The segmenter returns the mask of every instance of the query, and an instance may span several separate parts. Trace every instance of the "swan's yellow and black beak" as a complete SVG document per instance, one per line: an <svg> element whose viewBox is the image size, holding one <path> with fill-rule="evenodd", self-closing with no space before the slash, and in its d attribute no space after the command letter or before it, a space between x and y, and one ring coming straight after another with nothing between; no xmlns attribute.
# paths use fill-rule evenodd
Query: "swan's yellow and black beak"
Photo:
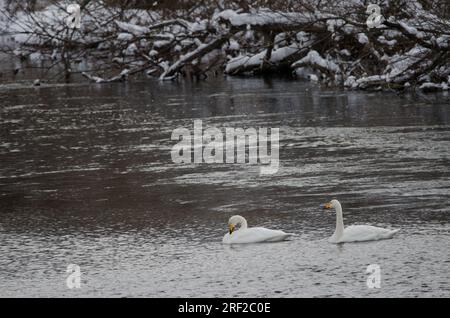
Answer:
<svg viewBox="0 0 450 318"><path fill-rule="evenodd" d="M324 203L323 209L331 209L332 208L332 204L329 202L325 204Z"/></svg>
<svg viewBox="0 0 450 318"><path fill-rule="evenodd" d="M232 224L228 224L229 234L232 234L235 229L235 225Z"/></svg>

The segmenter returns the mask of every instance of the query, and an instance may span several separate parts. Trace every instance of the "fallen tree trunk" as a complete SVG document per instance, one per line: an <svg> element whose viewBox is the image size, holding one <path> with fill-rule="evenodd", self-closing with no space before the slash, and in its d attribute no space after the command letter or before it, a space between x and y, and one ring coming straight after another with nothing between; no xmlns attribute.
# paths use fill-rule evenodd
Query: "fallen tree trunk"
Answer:
<svg viewBox="0 0 450 318"><path fill-rule="evenodd" d="M160 79L163 80L171 78L177 74L183 67L191 62L196 59L201 57L210 52L221 47L232 35L232 33L228 33L222 35L217 38L212 40L208 43L204 44L200 44L196 49L189 53L183 56L176 62L169 67L161 74Z"/></svg>

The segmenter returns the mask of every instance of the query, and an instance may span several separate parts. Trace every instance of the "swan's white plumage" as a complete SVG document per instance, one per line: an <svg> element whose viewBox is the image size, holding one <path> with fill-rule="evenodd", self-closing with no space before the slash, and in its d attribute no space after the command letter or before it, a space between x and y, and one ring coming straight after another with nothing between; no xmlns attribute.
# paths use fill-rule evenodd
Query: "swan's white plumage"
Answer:
<svg viewBox="0 0 450 318"><path fill-rule="evenodd" d="M274 242L283 241L293 234L282 232L284 231L279 230L273 230L261 227L257 227L247 228L247 223L245 219L240 216L234 216L229 219L229 224L234 225L240 224L240 228L230 233L225 234L223 238L223 243L228 244L242 244L251 243Z"/></svg>
<svg viewBox="0 0 450 318"><path fill-rule="evenodd" d="M334 243L359 242L376 240L389 239L393 237L399 230L397 229L393 230L367 225L354 225L344 228L342 210L341 203L337 200L333 200L330 203L326 204L325 208L334 208L336 212L336 228L334 234L330 237L329 242Z"/></svg>
<svg viewBox="0 0 450 318"><path fill-rule="evenodd" d="M358 242L387 239L391 238L400 230L391 230L383 228L367 225L352 225L345 228L341 237L336 237L335 233L331 238L330 236L329 242L334 243Z"/></svg>
<svg viewBox="0 0 450 318"><path fill-rule="evenodd" d="M272 242L276 242L284 240L292 235L279 230L272 230L261 227L255 227L253 228L241 229L236 231L231 234L227 233L223 238L223 243L229 244L242 243L249 243Z"/></svg>

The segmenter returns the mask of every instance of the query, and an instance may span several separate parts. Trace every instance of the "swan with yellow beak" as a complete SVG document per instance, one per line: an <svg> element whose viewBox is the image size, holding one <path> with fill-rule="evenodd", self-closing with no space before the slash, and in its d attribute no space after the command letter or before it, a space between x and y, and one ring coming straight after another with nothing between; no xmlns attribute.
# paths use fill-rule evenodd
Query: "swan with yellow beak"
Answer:
<svg viewBox="0 0 450 318"><path fill-rule="evenodd" d="M357 242L379 240L392 238L400 229L389 229L367 225L352 225L344 228L342 207L339 201L335 199L323 205L324 209L334 209L336 213L336 225L334 234L330 237L329 242L332 243L336 243Z"/></svg>

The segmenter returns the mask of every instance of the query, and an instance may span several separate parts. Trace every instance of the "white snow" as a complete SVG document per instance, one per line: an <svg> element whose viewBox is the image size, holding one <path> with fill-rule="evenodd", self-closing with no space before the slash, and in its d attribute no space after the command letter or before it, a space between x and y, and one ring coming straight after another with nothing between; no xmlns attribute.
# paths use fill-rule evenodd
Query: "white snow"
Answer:
<svg viewBox="0 0 450 318"><path fill-rule="evenodd" d="M232 39L231 39L229 44L228 47L229 50L238 51L240 49L240 45L239 44L236 40Z"/></svg>
<svg viewBox="0 0 450 318"><path fill-rule="evenodd" d="M388 59L388 66L386 67L386 71L389 77L392 78L396 77L402 74L409 69L409 67L416 63L421 59L423 55L428 53L429 49L423 47L418 45L417 45L407 52L403 54L396 54Z"/></svg>
<svg viewBox="0 0 450 318"><path fill-rule="evenodd" d="M129 45L126 49L124 53L129 56L134 55L138 50L138 49L135 43L133 43Z"/></svg>
<svg viewBox="0 0 450 318"><path fill-rule="evenodd" d="M393 46L397 44L397 40L393 39L394 40L388 40L383 36L379 36L377 39L377 41L388 46Z"/></svg>
<svg viewBox="0 0 450 318"><path fill-rule="evenodd" d="M308 13L292 12L276 12L268 10L260 10L259 12L251 13L238 13L233 10L224 10L214 16L213 20L219 20L221 19L229 21L233 26L254 25L264 25L272 23L292 24L296 24L308 21L311 17Z"/></svg>
<svg viewBox="0 0 450 318"><path fill-rule="evenodd" d="M120 41L129 41L133 39L133 35L129 33L123 33L123 32L118 34L117 39Z"/></svg>
<svg viewBox="0 0 450 318"><path fill-rule="evenodd" d="M410 34L415 36L416 37L420 39L424 38L425 34L423 32L419 32L415 27L411 26L406 23L402 21L399 22L399 23L402 27L406 31Z"/></svg>
<svg viewBox="0 0 450 318"><path fill-rule="evenodd" d="M331 32L334 32L336 28L338 28L342 27L346 23L344 20L340 19L331 19L326 21L327 26L327 30Z"/></svg>
<svg viewBox="0 0 450 318"><path fill-rule="evenodd" d="M231 73L237 69L244 66L254 66L261 65L266 54L266 50L252 56L246 56L240 55L232 59L227 63L225 71L227 73ZM297 44L292 44L292 45L272 50L270 61L272 63L276 63L280 61L293 54L297 53L300 48Z"/></svg>
<svg viewBox="0 0 450 318"><path fill-rule="evenodd" d="M319 67L330 71L336 73L340 71L338 65L333 62L329 60L327 60L320 56L320 54L316 51L311 49L305 57L296 62L292 64L292 67L302 66L307 65Z"/></svg>
<svg viewBox="0 0 450 318"><path fill-rule="evenodd" d="M362 44L366 44L370 41L369 40L366 34L363 33L359 33L357 34L358 42Z"/></svg>
<svg viewBox="0 0 450 318"><path fill-rule="evenodd" d="M418 88L421 90L448 90L449 88L448 84L444 82L439 84L440 83L425 82Z"/></svg>
<svg viewBox="0 0 450 318"><path fill-rule="evenodd" d="M148 28L125 22L115 21L115 22L120 29L127 32L137 36L140 36L144 34L149 33L149 29Z"/></svg>

